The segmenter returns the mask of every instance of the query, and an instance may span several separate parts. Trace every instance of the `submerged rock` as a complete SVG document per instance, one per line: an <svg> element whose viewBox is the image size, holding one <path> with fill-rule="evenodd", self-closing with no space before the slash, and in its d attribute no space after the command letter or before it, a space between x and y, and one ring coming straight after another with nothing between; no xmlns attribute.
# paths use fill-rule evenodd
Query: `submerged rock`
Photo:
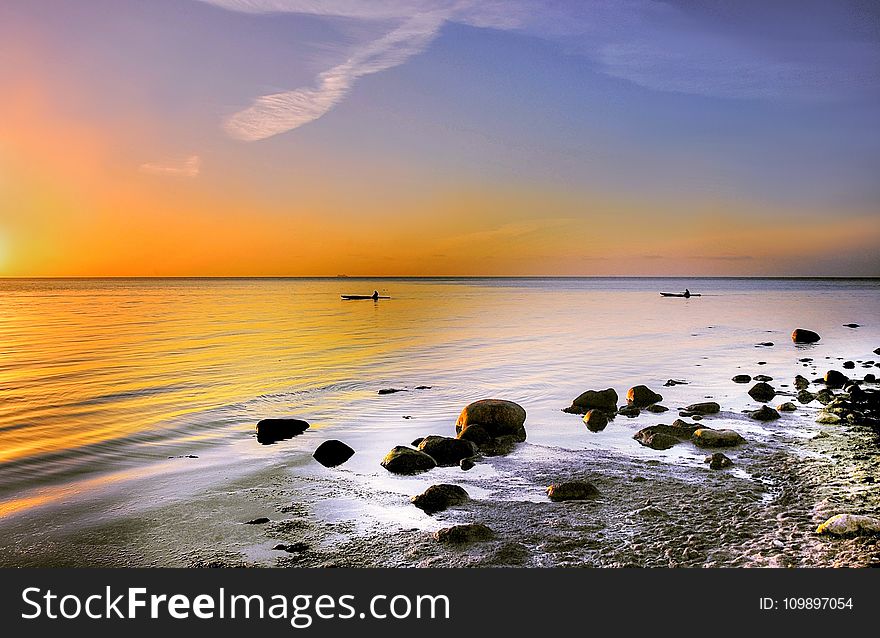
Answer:
<svg viewBox="0 0 880 638"><path fill-rule="evenodd" d="M607 415L602 411L597 409L593 409L588 411L583 418L583 422L590 431L597 432L604 430L609 421Z"/></svg>
<svg viewBox="0 0 880 638"><path fill-rule="evenodd" d="M271 418L259 421L256 426L256 434L258 442L266 445L274 443L278 441L292 438L304 432L310 427L309 423L303 420L290 418Z"/></svg>
<svg viewBox="0 0 880 638"><path fill-rule="evenodd" d="M478 452L477 447L473 442L463 439L432 435L424 438L419 444L418 449L432 457L436 461L437 465L445 467L458 465L461 460L473 456Z"/></svg>
<svg viewBox="0 0 880 638"><path fill-rule="evenodd" d="M758 382L747 393L755 400L761 402L768 402L776 396L776 391L772 386L765 382Z"/></svg>
<svg viewBox="0 0 880 638"><path fill-rule="evenodd" d="M502 436L494 439L487 445L481 447L481 452L487 456L502 456L513 452L518 441L514 436Z"/></svg>
<svg viewBox="0 0 880 638"><path fill-rule="evenodd" d="M456 485L448 484L440 484L431 486L421 494L411 498L411 502L417 507L430 515L464 503L469 500L469 495L464 489Z"/></svg>
<svg viewBox="0 0 880 638"><path fill-rule="evenodd" d="M743 384L748 383L752 381L752 376L745 374L738 374L731 378L733 382Z"/></svg>
<svg viewBox="0 0 880 638"><path fill-rule="evenodd" d="M810 384L809 380L801 375L796 375L794 381L794 387L798 390L804 390L808 388Z"/></svg>
<svg viewBox="0 0 880 638"><path fill-rule="evenodd" d="M735 431L727 429L717 430L702 428L695 431L692 438L693 442L698 446L711 448L716 447L731 447L745 443L745 439Z"/></svg>
<svg viewBox="0 0 880 638"><path fill-rule="evenodd" d="M703 402L692 404L686 407L685 410L690 413L702 415L714 414L720 412L720 405L716 402Z"/></svg>
<svg viewBox="0 0 880 638"><path fill-rule="evenodd" d="M734 464L731 459L722 453L716 452L705 458L705 463L709 464L710 469L716 470L730 467Z"/></svg>
<svg viewBox="0 0 880 638"><path fill-rule="evenodd" d="M880 518L871 516L851 514L840 514L833 516L817 527L816 534L826 534L838 536L850 536L864 534L876 534L880 533Z"/></svg>
<svg viewBox="0 0 880 638"><path fill-rule="evenodd" d="M652 413L662 413L666 412L670 409L660 404L653 404L646 407L645 410Z"/></svg>
<svg viewBox="0 0 880 638"><path fill-rule="evenodd" d="M767 376L769 375L759 374L754 377L755 382L756 381L763 382L768 382L773 380L773 377Z"/></svg>
<svg viewBox="0 0 880 638"><path fill-rule="evenodd" d="M397 474L414 474L426 471L436 467L437 464L434 458L424 452L403 446L396 446L381 460L381 465L390 472Z"/></svg>
<svg viewBox="0 0 880 638"><path fill-rule="evenodd" d="M483 542L492 540L495 536L494 532L488 527L482 524L464 524L440 529L432 535L438 542L448 544L461 544L475 542Z"/></svg>
<svg viewBox="0 0 880 638"><path fill-rule="evenodd" d="M814 343L819 341L820 337L815 331L799 328L793 331L791 337L793 342L802 344L807 343Z"/></svg>
<svg viewBox="0 0 880 638"><path fill-rule="evenodd" d="M261 525L269 523L270 519L266 517L260 517L245 522L244 524L251 525Z"/></svg>
<svg viewBox="0 0 880 638"><path fill-rule="evenodd" d="M759 409L751 412L749 412L749 417L753 419L766 422L779 419L780 415L776 410L765 405Z"/></svg>
<svg viewBox="0 0 880 638"><path fill-rule="evenodd" d="M618 414L630 418L637 418L640 414L640 409L632 405L622 406L618 411Z"/></svg>
<svg viewBox="0 0 880 638"><path fill-rule="evenodd" d="M338 440L326 440L314 452L313 456L318 462L326 467L334 467L343 464L353 456L355 452L350 446Z"/></svg>
<svg viewBox="0 0 880 638"><path fill-rule="evenodd" d="M860 324L854 323L849 323L847 324L843 324L844 327L853 328L859 328L860 326Z"/></svg>
<svg viewBox="0 0 880 638"><path fill-rule="evenodd" d="M492 438L483 426L479 425L472 425L467 428L458 434L459 439L472 442L480 448L482 448L492 443Z"/></svg>
<svg viewBox="0 0 880 638"><path fill-rule="evenodd" d="M402 392L406 391L405 390L396 388L386 388L378 390L377 394L380 395L387 395Z"/></svg>
<svg viewBox="0 0 880 638"><path fill-rule="evenodd" d="M831 403L835 398L834 394L831 390L827 389L823 389L815 394L815 399L824 405Z"/></svg>
<svg viewBox="0 0 880 638"><path fill-rule="evenodd" d="M816 399L816 395L812 393L807 390L801 390L797 396L797 400L802 404L807 404Z"/></svg>
<svg viewBox="0 0 880 638"><path fill-rule="evenodd" d="M833 425L841 423L841 418L835 414L827 413L820 413L820 416L816 419L816 423L828 425Z"/></svg>
<svg viewBox="0 0 880 638"><path fill-rule="evenodd" d="M616 412L619 397L616 391L612 388L599 391L591 390L587 390L575 399L570 407L565 409L566 412L578 414L584 414L591 409L596 409L608 412Z"/></svg>
<svg viewBox="0 0 880 638"><path fill-rule="evenodd" d="M681 442L679 438L663 432L651 432L641 434L637 433L634 437L641 444L652 449L659 450L666 450Z"/></svg>
<svg viewBox="0 0 880 638"><path fill-rule="evenodd" d="M526 431L524 425L526 418L526 411L519 405L511 401L495 399L485 399L471 403L463 409L456 423L456 433L459 434L471 426L477 424L481 425L491 437L496 438L502 436L514 436L518 442L526 441Z"/></svg>
<svg viewBox="0 0 880 638"><path fill-rule="evenodd" d="M672 387L678 385L686 385L689 383L686 381L673 379L669 379L664 383L664 387Z"/></svg>
<svg viewBox="0 0 880 638"><path fill-rule="evenodd" d="M557 483L550 485L547 489L548 498L556 502L572 500L584 500L598 496L600 492L593 484L586 481L578 480L561 483Z"/></svg>
<svg viewBox="0 0 880 638"><path fill-rule="evenodd" d="M672 447L683 440L690 440L693 434L699 427L699 426L678 419L671 425L660 424L644 428L635 434L633 438L643 445L650 448L658 450L664 450Z"/></svg>
<svg viewBox="0 0 880 638"><path fill-rule="evenodd" d="M781 412L792 412L797 410L797 406L791 402L786 402L777 406L777 410Z"/></svg>
<svg viewBox="0 0 880 638"><path fill-rule="evenodd" d="M627 401L629 405L637 408L646 407L651 404L658 403L664 399L661 395L651 390L646 385L638 385L629 389L627 393Z"/></svg>

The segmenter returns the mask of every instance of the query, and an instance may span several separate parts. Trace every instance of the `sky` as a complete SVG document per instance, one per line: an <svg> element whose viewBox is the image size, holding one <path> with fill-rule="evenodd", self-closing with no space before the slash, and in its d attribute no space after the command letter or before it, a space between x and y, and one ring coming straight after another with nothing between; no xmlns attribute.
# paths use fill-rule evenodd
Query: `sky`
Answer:
<svg viewBox="0 0 880 638"><path fill-rule="evenodd" d="M543 275L880 276L880 8L874 1L774 2L607 0L577 2L525 0L0 0L0 276L539 276Z"/></svg>

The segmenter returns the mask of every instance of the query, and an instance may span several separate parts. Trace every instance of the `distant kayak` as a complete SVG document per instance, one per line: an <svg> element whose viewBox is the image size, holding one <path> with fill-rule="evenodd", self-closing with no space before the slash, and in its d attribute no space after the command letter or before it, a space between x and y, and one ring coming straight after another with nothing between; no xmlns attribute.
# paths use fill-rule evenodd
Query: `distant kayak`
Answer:
<svg viewBox="0 0 880 638"><path fill-rule="evenodd" d="M365 300L386 299L390 299L390 296L379 296L378 298L371 295L341 295L342 300Z"/></svg>
<svg viewBox="0 0 880 638"><path fill-rule="evenodd" d="M699 297L702 295L694 292L689 295L685 295L684 293L671 293L661 292L660 295L664 297L679 297L684 298L695 297Z"/></svg>

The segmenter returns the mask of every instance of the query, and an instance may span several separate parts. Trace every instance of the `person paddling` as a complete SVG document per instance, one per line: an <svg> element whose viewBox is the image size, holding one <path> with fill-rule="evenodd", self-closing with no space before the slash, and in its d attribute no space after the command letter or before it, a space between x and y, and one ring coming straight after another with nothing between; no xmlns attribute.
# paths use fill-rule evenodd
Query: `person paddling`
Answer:
<svg viewBox="0 0 880 638"><path fill-rule="evenodd" d="M376 301L379 299L379 294L378 290L374 290L372 297L373 300Z"/></svg>
<svg viewBox="0 0 880 638"><path fill-rule="evenodd" d="M690 290L686 288L683 295L685 298L689 298L691 295L692 294L688 291Z"/></svg>

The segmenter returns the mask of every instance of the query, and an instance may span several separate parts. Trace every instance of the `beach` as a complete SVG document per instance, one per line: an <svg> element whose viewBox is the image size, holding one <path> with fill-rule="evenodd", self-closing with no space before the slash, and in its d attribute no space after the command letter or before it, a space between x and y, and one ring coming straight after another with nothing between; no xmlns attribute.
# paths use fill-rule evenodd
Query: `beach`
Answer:
<svg viewBox="0 0 880 638"><path fill-rule="evenodd" d="M816 533L817 526L836 514L880 515L878 432L864 423L821 423L823 403L797 401L796 374L807 378L812 394L826 388L818 379L835 369L870 392L880 359L880 281L872 279L658 279L644 278L522 279L327 279L3 280L0 284L0 563L4 566L475 566L569 567L868 566L880 563L876 534L853 534L841 538ZM388 451L429 435L456 437L455 423L465 406L483 399L509 400L524 408L526 439L498 456L476 455L474 468L438 467L413 475L396 475L379 465ZM659 394L666 411L618 414L597 432L586 428L581 414L563 412L584 391L614 388L623 407L628 389L642 385ZM712 450L684 441L655 450L632 438L641 430L680 419L712 430L733 429L745 442ZM458 484L470 495L465 503L428 515L409 500L435 484ZM264 418L302 418L311 425L304 433L266 446L256 440L255 426ZM489 540L456 544L437 542L434 532L459 524L485 524L493 533ZM599 492L589 499L555 502L547 498L549 484L588 480ZM339 467L323 467L311 455L326 440L341 440L355 452ZM768 422L752 418L748 412L789 402L797 409ZM776 394L764 403L748 395L761 374ZM719 412L680 417L686 405L717 401ZM791 342L795 328L815 330L822 338L812 345ZM731 459L732 466L713 470L704 460L717 451ZM370 294L374 289L391 299L342 301L341 294ZM684 290L702 294L697 298L662 298L658 292Z"/></svg>

